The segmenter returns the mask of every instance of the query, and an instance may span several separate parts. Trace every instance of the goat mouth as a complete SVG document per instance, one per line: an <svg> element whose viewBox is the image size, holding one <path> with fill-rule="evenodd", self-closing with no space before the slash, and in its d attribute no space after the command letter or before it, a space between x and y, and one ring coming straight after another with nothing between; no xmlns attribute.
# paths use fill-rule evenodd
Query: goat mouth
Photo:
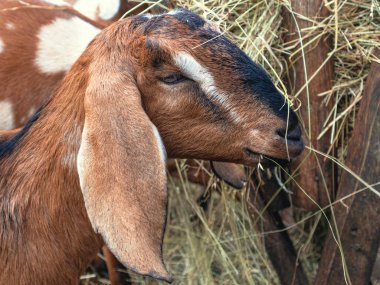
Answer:
<svg viewBox="0 0 380 285"><path fill-rule="evenodd" d="M261 153L255 152L248 148L244 148L244 153L246 157L250 160L255 163L259 163L263 165L268 167L271 166L277 166L275 165L285 166L289 164L291 160L283 159L278 158Z"/></svg>

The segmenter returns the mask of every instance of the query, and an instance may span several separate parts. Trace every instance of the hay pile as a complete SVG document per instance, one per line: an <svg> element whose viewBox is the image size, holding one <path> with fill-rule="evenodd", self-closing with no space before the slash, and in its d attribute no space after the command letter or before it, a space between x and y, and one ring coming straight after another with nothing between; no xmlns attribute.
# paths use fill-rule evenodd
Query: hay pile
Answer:
<svg viewBox="0 0 380 285"><path fill-rule="evenodd" d="M199 186L190 185L183 176L182 179L170 179L169 188L169 218L164 247L165 260L169 270L173 275L175 284L278 284L277 276L266 255L263 243L264 233L256 230L248 214L244 203L236 201L233 196L234 190L224 185L220 195L215 193L211 196L210 210L207 214L203 213L195 201L201 190ZM380 47L380 8L378 0L325 1L331 11L331 17L319 21L318 26L323 28L324 33L330 34L333 40L333 52L331 56L335 66L335 82L332 90L320 95L325 97L325 101L333 101L334 109L325 124L325 130L332 128L331 143L338 148L338 158L343 163L346 152L347 141L355 122L355 118L372 58L371 53L374 47ZM285 31L282 24L282 9L291 9L289 1L283 0L178 0L175 5L187 8L219 24L227 36L270 73L277 86L286 94L286 89L282 81L286 73L286 58L289 54L289 48L283 41ZM312 278L316 272L321 249L321 238L327 231L323 226L323 219L320 213L313 215L302 213L296 213L296 218L299 222L291 229L292 237L296 245L300 250L300 256L308 275ZM133 279L139 284L165 284L154 280L133 275ZM315 33L310 29L307 41L311 39L318 40L321 31ZM91 278L83 281L84 284L106 284L106 281L95 281ZM214 193L215 182L211 177L208 189ZM317 227L322 228L316 235Z"/></svg>

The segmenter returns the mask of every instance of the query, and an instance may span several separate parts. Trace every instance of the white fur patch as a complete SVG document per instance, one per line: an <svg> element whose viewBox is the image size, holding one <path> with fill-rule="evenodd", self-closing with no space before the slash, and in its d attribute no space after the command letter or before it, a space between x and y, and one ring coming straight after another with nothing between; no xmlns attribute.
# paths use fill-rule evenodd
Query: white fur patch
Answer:
<svg viewBox="0 0 380 285"><path fill-rule="evenodd" d="M96 19L97 12L99 4L99 0L80 0L76 2L73 7L82 14L92 19ZM107 0L103 0L105 1Z"/></svg>
<svg viewBox="0 0 380 285"><path fill-rule="evenodd" d="M11 102L7 101L0 101L0 129L3 130L10 130L14 128L15 122L12 105Z"/></svg>
<svg viewBox="0 0 380 285"><path fill-rule="evenodd" d="M80 0L75 3L73 7L78 11L84 15L90 18L95 20L99 17L101 19L105 20L109 20L113 18L118 12L120 7L120 0Z"/></svg>
<svg viewBox="0 0 380 285"><path fill-rule="evenodd" d="M0 52L1 54L4 50L5 45L2 39L0 37Z"/></svg>
<svg viewBox="0 0 380 285"><path fill-rule="evenodd" d="M5 25L6 29L11 30L15 30L15 24L11 22L7 22Z"/></svg>
<svg viewBox="0 0 380 285"><path fill-rule="evenodd" d="M237 123L241 122L241 117L240 119L239 113L234 111L231 104L230 104L228 96L218 91L215 85L214 79L211 73L204 67L192 56L188 53L184 52L179 52L174 57L174 61L178 68L188 77L199 83L203 91L212 99L216 101L223 107L229 110L230 117Z"/></svg>
<svg viewBox="0 0 380 285"><path fill-rule="evenodd" d="M120 0L100 0L99 3L99 17L104 20L109 20L116 16L120 8Z"/></svg>
<svg viewBox="0 0 380 285"><path fill-rule="evenodd" d="M86 186L85 183L85 157L88 150L87 133L87 129L86 120L83 128L81 142L77 157L77 169L80 182L80 185L83 193Z"/></svg>
<svg viewBox="0 0 380 285"><path fill-rule="evenodd" d="M163 162L165 162L167 157L166 150L161 137L158 131L158 130L154 124L153 126L153 131L155 136L158 143L160 153L160 157Z"/></svg>
<svg viewBox="0 0 380 285"><path fill-rule="evenodd" d="M38 35L39 42L38 45L37 55L35 62L40 71L47 73L54 73L67 71L79 57L93 38L101 31L99 29L84 21L76 17L73 18L67 19L58 18L51 24L42 27Z"/></svg>

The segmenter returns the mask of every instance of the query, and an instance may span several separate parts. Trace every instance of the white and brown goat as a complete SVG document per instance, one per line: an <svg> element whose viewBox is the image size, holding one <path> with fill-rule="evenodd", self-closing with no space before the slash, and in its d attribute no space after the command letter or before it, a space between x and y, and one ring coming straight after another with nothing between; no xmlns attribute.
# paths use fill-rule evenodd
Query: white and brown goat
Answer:
<svg viewBox="0 0 380 285"><path fill-rule="evenodd" d="M0 40L3 45L0 54L0 90L0 129L10 129L14 127L21 127L38 108L46 101L56 88L66 73L95 35L100 32L103 25L108 24L133 6L127 1L93 1L89 4L87 0L43 1L4 2L0 3ZM237 188L244 187L245 174L239 166L232 164L220 162L212 162L213 170L218 176L231 185ZM192 161L188 161L188 178L193 182L207 185L208 176L198 170L197 164ZM175 175L177 171L175 163L168 163L168 171ZM0 135L4 138L10 136L13 132L0 131ZM115 262L108 253L107 263L109 266ZM110 273L110 279L116 284L117 275ZM71 6L79 10L84 16L74 10L66 6ZM56 9L48 4L53 4L60 7Z"/></svg>
<svg viewBox="0 0 380 285"><path fill-rule="evenodd" d="M0 284L76 284L81 272L97 252L103 239L119 260L134 271L165 280L171 280L162 260L161 246L165 225L166 198L165 147L169 157L209 159L241 163L249 165L257 163L262 155L280 159L295 157L302 151L303 145L299 131L297 119L264 71L204 20L191 12L180 10L172 13L155 16L138 16L115 23L97 36L74 65L54 95L15 136L0 144L0 208L2 219L0 228Z"/></svg>
<svg viewBox="0 0 380 285"><path fill-rule="evenodd" d="M42 105L53 92L64 76L94 37L104 28L116 20L135 5L127 0L41 0L30 0L26 1L0 1L0 102L0 130L6 130L23 126L38 107Z"/></svg>
<svg viewBox="0 0 380 285"><path fill-rule="evenodd" d="M94 36L101 31L102 21L108 24L133 7L131 2L119 0L115 1L99 0L90 2L86 0L68 0L32 1L27 2L6 2L0 3L0 40L3 44L3 49L0 55L0 89L4 90L0 94L0 129L5 130L23 126L32 114L46 101L56 88L66 73L77 59ZM217 176L235 188L242 188L246 179L244 172L241 167L234 164L218 162L211 162L212 169ZM208 177L205 173L200 172L194 161L188 161L188 178L193 182L207 185ZM169 173L176 175L177 171L175 163L169 163ZM85 15L79 14L68 6L72 6ZM48 4L55 4L61 8L56 9ZM85 16L98 21L93 22Z"/></svg>
<svg viewBox="0 0 380 285"><path fill-rule="evenodd" d="M47 4L43 1L31 1L27 3L16 1L1 1L0 6L0 106L1 113L0 118L0 129L6 130L24 125L32 114L50 97L66 73L91 41L101 30L103 26L83 16L73 9L68 7L64 8L56 8Z"/></svg>
<svg viewBox="0 0 380 285"><path fill-rule="evenodd" d="M133 5L126 1L113 1L97 0L90 3L86 0L48 1L31 1L27 2L0 2L0 91L0 130L6 130L23 126L34 112L47 100L57 87L64 76L92 39L101 31L102 23L92 21L69 7L56 9L48 4L64 5L69 4L94 20L108 20L107 24L116 17L109 18L118 10L117 16L127 11ZM243 187L245 178L244 172L236 165L213 162L213 170L218 176L231 185L237 188ZM198 177L189 175L193 181L198 182L202 180L202 174ZM100 15L109 15L108 19L103 17Z"/></svg>

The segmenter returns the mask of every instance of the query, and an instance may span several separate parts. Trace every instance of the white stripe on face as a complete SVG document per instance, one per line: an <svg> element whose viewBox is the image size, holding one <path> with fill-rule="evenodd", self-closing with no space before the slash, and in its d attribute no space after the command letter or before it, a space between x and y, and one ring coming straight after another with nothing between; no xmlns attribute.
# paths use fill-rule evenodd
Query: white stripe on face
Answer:
<svg viewBox="0 0 380 285"><path fill-rule="evenodd" d="M219 105L225 109L227 109L230 116L234 122L239 123L241 119L238 112L234 111L229 98L222 93L218 91L215 85L214 79L211 73L204 67L192 56L188 53L184 52L180 52L175 55L173 59L175 64L184 74L184 75L197 82L205 93L209 96L211 100L215 100Z"/></svg>
<svg viewBox="0 0 380 285"><path fill-rule="evenodd" d="M187 76L200 84L203 90L209 93L215 91L214 81L213 76L209 73L207 69L202 66L196 59L189 54L184 52L179 52L174 57L174 61L177 67L180 68L183 73ZM225 100L219 99L223 102Z"/></svg>

